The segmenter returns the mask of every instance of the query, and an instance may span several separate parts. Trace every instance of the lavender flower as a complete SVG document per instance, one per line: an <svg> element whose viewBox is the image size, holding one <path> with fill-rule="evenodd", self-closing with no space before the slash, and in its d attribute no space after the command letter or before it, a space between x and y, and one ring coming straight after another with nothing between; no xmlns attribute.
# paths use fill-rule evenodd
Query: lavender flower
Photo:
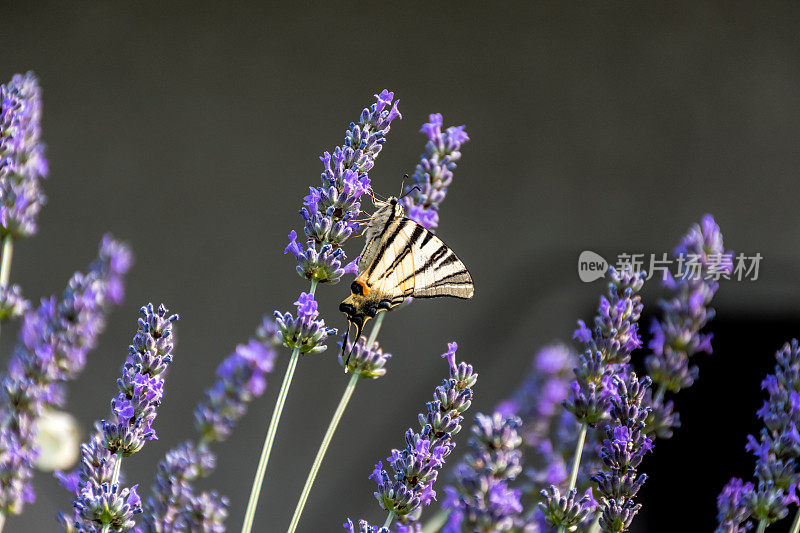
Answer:
<svg viewBox="0 0 800 533"><path fill-rule="evenodd" d="M796 339L784 345L776 354L775 373L766 377L762 383L762 388L767 390L769 396L757 414L765 424L758 438L750 434L746 448L756 456L755 476L757 480L756 488L751 484L743 485L740 480L732 479L720 495L718 502L720 525L718 531L736 531L738 527L750 527L743 523L749 516L761 523L768 525L788 515L788 503L799 503L797 492L800 476L798 461L800 457L800 378L800 350Z"/></svg>
<svg viewBox="0 0 800 533"><path fill-rule="evenodd" d="M596 502L592 498L590 489L581 499L577 498L578 489L572 488L563 496L558 488L554 485L550 485L547 489L541 491L541 500L538 505L541 516L545 519L547 525L564 528L569 531L577 530L578 525L587 521L596 506ZM538 528L544 530L544 527Z"/></svg>
<svg viewBox="0 0 800 533"><path fill-rule="evenodd" d="M9 364L9 371L0 384L0 512L7 515L21 513L24 502L31 502L34 496L30 483L36 452L34 445L34 422L46 407L63 404L65 382L76 377L83 369L88 351L92 349L105 325L105 318L110 306L119 303L123 297L122 280L131 263L131 254L127 247L107 236L101 242L98 257L90 266L86 274L76 273L69 282L60 300L53 297L43 300L38 308L25 314L22 322L19 340Z"/></svg>
<svg viewBox="0 0 800 533"><path fill-rule="evenodd" d="M337 283L345 272L356 273L355 261L345 265L346 256L341 246L353 233L359 230L360 197L370 191L370 181L368 174L381 150L392 121L396 118L401 118L396 102L392 103L395 94L385 90L376 95L376 103L362 111L358 124L352 122L346 134L344 146L334 148L333 154L326 151L320 159L323 163L322 186L310 189L310 194L305 197L300 213L304 221L304 231L309 240L306 247L297 242L297 234L293 231L289 234L290 242L283 252L294 255L298 263L297 270L299 275L313 282L328 283Z"/></svg>
<svg viewBox="0 0 800 533"><path fill-rule="evenodd" d="M195 425L201 437L198 443L188 441L169 451L159 463L153 492L146 505L143 522L146 531L157 533L184 531L224 531L223 523L227 515L228 499L215 492L204 492L196 494L193 484L196 480L209 475L216 467L216 457L208 445L212 442L221 442L228 438L238 420L245 414L248 404L263 393L266 387L266 375L273 370L276 351L273 345L275 324L271 319L265 319L259 329L263 335L261 339L252 339L246 344L239 344L233 353L221 363L217 370L217 380L205 393L204 399L195 410Z"/></svg>
<svg viewBox="0 0 800 533"><path fill-rule="evenodd" d="M342 350L338 357L340 366L346 367L346 371L354 374L358 374L359 378L367 378L376 379L386 374L385 363L391 358L391 354L383 352L377 341L373 342L372 346L366 348L367 338L362 335L354 345L348 341L346 350ZM344 356L345 351L350 356Z"/></svg>
<svg viewBox="0 0 800 533"><path fill-rule="evenodd" d="M598 522L602 530L608 532L620 532L628 530L633 519L642 505L634 503L634 498L647 479L646 474L637 475L637 469L646 453L651 452L653 448L653 441L644 434L645 423L650 409L642 406L646 389L653 383L647 376L639 380L633 371L626 375L614 374L613 383L616 389L611 399L612 406L610 412L613 425L606 426L606 434L600 454L605 470L601 470L590 479L596 483L600 498L601 515Z"/></svg>
<svg viewBox="0 0 800 533"><path fill-rule="evenodd" d="M733 478L723 489L717 499L718 515L719 525L714 533L742 533L752 529L752 523L747 522L750 512L747 507L747 502L754 490L753 483L744 483L740 478Z"/></svg>
<svg viewBox="0 0 800 533"><path fill-rule="evenodd" d="M460 147L469 140L464 126L452 126L442 131L443 119L441 114L430 114L428 123L423 124L421 131L427 135L426 153L422 155L410 182L405 188L403 200L406 214L410 218L430 230L436 230L439 220L438 210L453 179L453 171L456 167L456 162L461 158Z"/></svg>
<svg viewBox="0 0 800 533"><path fill-rule="evenodd" d="M455 355L457 343L448 343L448 351L442 356L447 358L450 366L450 375L434 392L434 400L427 403L427 412L419 415L420 429L418 433L409 428L405 435L406 447L400 450L394 449L388 460L394 473L390 476L379 460L370 478L379 484L375 496L382 508L390 512L404 524L417 521L423 507L436 497L433 485L446 458L455 447L452 437L460 431L464 412L471 406L472 388L478 380L471 365L463 362L456 364Z"/></svg>
<svg viewBox="0 0 800 533"><path fill-rule="evenodd" d="M442 507L450 509L449 519L442 533L459 533L465 525L469 530L484 532L508 531L513 528L523 510L520 499L522 490L510 488L509 483L513 481L521 471L522 453L519 448L523 441L517 431L523 422L517 417L505 417L498 413L488 416L478 412L472 430L472 435L468 443L469 450L456 469L456 487L446 486L447 498Z"/></svg>
<svg viewBox="0 0 800 533"><path fill-rule="evenodd" d="M8 236L14 239L34 234L37 229L36 218L46 198L40 189L40 180L47 177L48 171L47 161L44 156L44 146L40 139L41 135L40 126L42 102L38 80L31 71L24 75L16 74L7 85L0 85L0 235L3 239Z"/></svg>
<svg viewBox="0 0 800 533"><path fill-rule="evenodd" d="M574 370L576 379L571 386L571 395L564 403L565 408L573 414L579 422L594 426L600 421L607 418L612 392L612 375L629 363L631 350L641 346L637 323L642 311L641 297L637 294L643 286L644 272L635 273L630 270L619 272L609 266L610 283L607 296L601 296L598 312L594 320L594 327L591 331L583 321L579 320L574 336L582 342L587 350L579 356L578 366Z"/></svg>
<svg viewBox="0 0 800 533"><path fill-rule="evenodd" d="M117 380L118 394L111 402L111 411L109 419L101 421L95 434L82 447L82 459L74 506L73 527L79 531L129 531L136 525L132 516L142 512L141 501L134 486L129 489L120 486L119 477L122 458L138 452L146 441L157 438L152 425L162 398L164 374L173 358L173 325L178 319L178 315L169 315L163 304L156 310L151 303L140 309L137 331L129 348L129 354L122 368L122 377ZM62 515L59 519L68 523L69 519Z"/></svg>
<svg viewBox="0 0 800 533"><path fill-rule="evenodd" d="M699 225L694 225L676 249L675 254L683 266L677 278L667 276L663 282L670 296L660 302L663 318L652 322L651 329L652 339L649 344L652 354L647 357L645 362L648 373L658 387L654 397L648 396L645 401L653 407L647 430L662 438L670 438L674 429L681 424L672 402L664 400L664 392L669 391L675 393L692 385L697 376L697 367L689 364L691 357L700 352L711 354L711 335L699 332L716 314L709 306L718 288L717 280L721 275L726 277L732 272L732 252L725 251L720 229L711 215L705 215Z"/></svg>
<svg viewBox="0 0 800 533"><path fill-rule="evenodd" d="M337 334L335 329L325 327L325 322L321 319L317 320L319 313L317 309L318 305L313 295L303 292L294 304L297 308L297 318L293 317L291 313L282 314L276 310L274 314L276 323L280 331L281 344L292 350L298 348L300 353L313 354L321 353L328 348L323 343L328 336Z"/></svg>

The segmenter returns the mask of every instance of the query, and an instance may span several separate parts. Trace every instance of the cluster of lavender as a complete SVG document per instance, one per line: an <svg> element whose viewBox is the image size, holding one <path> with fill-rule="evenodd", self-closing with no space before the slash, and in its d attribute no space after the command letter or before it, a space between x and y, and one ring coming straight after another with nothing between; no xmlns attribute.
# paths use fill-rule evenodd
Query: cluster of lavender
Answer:
<svg viewBox="0 0 800 533"><path fill-rule="evenodd" d="M16 239L34 234L37 228L36 218L46 198L40 188L40 180L47 177L48 167L44 154L44 146L40 139L41 135L41 90L36 77L31 71L23 75L17 73L7 85L0 85L0 237Z"/></svg>
<svg viewBox="0 0 800 533"><path fill-rule="evenodd" d="M73 517L61 514L60 519L67 529L82 532L129 531L135 527L134 515L142 512L141 501L136 490L137 486L121 488L120 477L122 459L140 451L146 441L157 438L153 425L163 394L164 374L173 358L173 323L178 320L178 315L170 315L162 304L157 310L150 304L141 308L137 331L129 348L129 353L122 369L122 377L117 380L118 394L111 402L110 418L97 425L98 431L81 448L81 464L73 475L61 476L62 483L76 495Z"/></svg>
<svg viewBox="0 0 800 533"><path fill-rule="evenodd" d="M748 518L755 520L761 528L785 517L790 503L800 504L797 492L800 475L797 464L800 457L800 372L800 350L796 339L784 345L776 354L775 373L766 377L762 384L769 396L757 414L765 425L758 437L749 435L746 449L756 456L755 476L757 485L733 478L723 490L718 499L719 523L718 532L731 533L745 531L751 527Z"/></svg>
<svg viewBox="0 0 800 533"><path fill-rule="evenodd" d="M452 437L460 431L464 412L469 408L473 394L472 389L477 381L477 376L471 365L463 362L456 364L455 353L458 345L454 342L448 344L448 351L442 356L447 358L450 368L450 375L434 392L434 400L427 403L427 412L419 415L420 429L417 433L409 427L405 435L406 446L402 450L394 449L388 459L393 471L393 476L384 470L382 461L378 462L370 477L379 485L375 496L382 508L390 512L390 519L396 517L403 525L417 522L422 510L436 495L433 485L446 458L456 446Z"/></svg>
<svg viewBox="0 0 800 533"><path fill-rule="evenodd" d="M381 150L392 121L401 116L398 110L398 102L393 103L394 93L384 90L375 96L377 102L362 111L358 124L352 122L346 134L344 145L334 149L333 154L326 151L321 158L323 163L322 186L310 189L310 194L305 197L300 213L304 221L304 231L309 240L306 248L297 242L297 235L294 230L289 234L290 242L283 253L291 253L298 262L297 270L299 275L313 282L328 283L337 283L344 273L357 271L356 260L344 266L347 257L341 247L348 237L359 230L360 197L370 191L370 181L368 174Z"/></svg>
<svg viewBox="0 0 800 533"><path fill-rule="evenodd" d="M238 345L233 353L222 362L216 372L217 378L195 410L195 425L200 437L198 442L188 441L169 451L159 463L152 495L147 501L143 519L144 530L154 533L164 533L176 531L195 531L222 532L227 514L228 500L214 491L197 493L193 485L195 481L210 474L216 466L216 457L209 447L209 443L225 441L231 433L236 423L246 413L247 405L262 394L266 387L266 375L272 371L277 353L274 346L275 323L266 317L255 338L244 344Z"/></svg>
<svg viewBox="0 0 800 533"><path fill-rule="evenodd" d="M297 316L293 317L291 313L282 314L276 310L274 314L279 333L278 337L284 346L293 350L297 349L299 353L310 354L320 353L328 347L323 344L328 336L336 334L336 330L326 327L323 319L319 319L318 304L315 300L313 294L303 292L294 304L297 308Z"/></svg>
<svg viewBox="0 0 800 533"><path fill-rule="evenodd" d="M520 449L522 439L517 431L523 422L516 416L506 417L497 412L490 416L478 413L472 428L472 435L468 443L469 450L456 469L456 487L446 486L447 498L442 507L450 510L448 522L443 529L443 533L459 533L465 527L472 531L490 532L510 531L516 525L520 525L522 512L521 489L512 489L509 485L521 471L522 453Z"/></svg>
<svg viewBox="0 0 800 533"><path fill-rule="evenodd" d="M585 345L585 351L578 356L578 363L574 369L575 379L570 387L571 395L563 402L564 408L575 416L581 427L575 454L579 466L587 427L597 427L598 423L608 419L611 401L615 391L614 376L626 373L632 350L641 346L641 340L638 334L638 322L642 309L641 299L638 293L643 285L645 272L634 272L630 269L620 272L610 266L609 271L610 282L607 296L601 296L597 314L594 320L594 327L591 331L580 319L574 336ZM563 529L574 529L589 517L589 511L594 509L594 501L588 494L578 501L575 483L578 473L573 471L565 495L554 485L541 492L542 499L539 507L548 523Z"/></svg>
<svg viewBox="0 0 800 533"><path fill-rule="evenodd" d="M421 156L421 160L414 171L411 182L407 184L404 191L403 200L406 216L432 231L438 227L439 219L438 209L445 196L453 178L453 171L456 167L456 162L461 158L460 146L470 140L463 126L451 126L442 132L443 118L439 113L429 115L429 122L424 124L421 131L427 135L426 153Z"/></svg>
<svg viewBox="0 0 800 533"><path fill-rule="evenodd" d="M694 224L675 251L683 265L676 279L668 275L662 281L670 296L660 301L662 319L653 321L651 328L652 338L648 345L652 352L645 360L647 371L657 388L655 394L648 393L645 402L653 408L648 421L647 433L654 433L660 438L670 438L674 429L680 426L678 414L674 412L673 402L665 400L664 395L667 391L675 393L692 385L697 376L697 367L689 364L691 357L700 352L711 353L711 334L699 332L716 314L709 306L718 288L718 283L712 278L723 275L728 276L732 270L732 251L725 252L721 230L711 215L705 215L699 225Z"/></svg>
<svg viewBox="0 0 800 533"><path fill-rule="evenodd" d="M46 407L63 403L65 395L63 385L67 381L75 378L83 369L88 351L92 349L105 325L106 315L111 305L119 303L123 296L122 280L131 264L132 258L128 247L106 235L101 242L98 257L89 267L85 274L78 272L70 280L60 299L54 297L43 299L38 308L26 314L22 322L18 343L9 364L9 371L0 384L0 512L4 515L20 513L24 503L33 501L33 492L30 483L36 451L34 444L34 423Z"/></svg>
<svg viewBox="0 0 800 533"><path fill-rule="evenodd" d="M386 371L385 364L392 356L388 353L384 353L377 342L373 342L371 346L367 347L367 337L361 336L355 344L348 342L345 350L341 350L338 359L340 365L346 368L346 371L363 379L367 378L374 379L385 375ZM343 355L346 353L350 354L347 356Z"/></svg>
<svg viewBox="0 0 800 533"><path fill-rule="evenodd" d="M601 513L599 519L599 524L602 530L609 533L615 533L628 530L634 517L642 506L633 500L647 478L646 474L637 475L637 469L645 454L652 451L654 442L644 434L646 422L650 409L642 405L646 390L653 383L647 376L639 380L634 372L613 375L613 383L615 390L610 400L612 405L610 415L612 424L606 426L606 437L603 441L600 457L605 468L590 478L596 483L600 498Z"/></svg>
<svg viewBox="0 0 800 533"><path fill-rule="evenodd" d="M580 423L595 427L597 423L608 418L608 412L613 391L612 378L614 374L625 371L632 351L641 346L637 323L642 311L641 299L638 293L643 286L644 272L635 273L629 270L619 272L609 266L610 281L607 296L601 296L598 312L594 320L594 329L590 330L583 321L579 320L574 336L584 344L586 350L578 356L578 364L574 370L576 379L570 386L571 394L563 405Z"/></svg>

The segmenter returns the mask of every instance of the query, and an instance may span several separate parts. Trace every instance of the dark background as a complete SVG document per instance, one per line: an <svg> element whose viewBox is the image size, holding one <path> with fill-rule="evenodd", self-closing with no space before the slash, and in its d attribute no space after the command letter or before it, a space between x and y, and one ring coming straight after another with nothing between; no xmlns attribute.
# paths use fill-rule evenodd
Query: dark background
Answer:
<svg viewBox="0 0 800 533"><path fill-rule="evenodd" d="M32 298L60 291L72 271L87 265L106 230L131 242L137 256L123 308L116 311L83 376L71 387L68 406L86 426L106 413L141 304L162 301L181 315L176 359L156 426L160 437L124 464L131 480L149 487L158 458L193 432L192 409L222 358L251 335L262 314L287 309L307 284L294 273L294 261L281 253L290 229L301 230L298 207L309 186L318 184L320 153L342 143L345 128L383 87L396 91L404 119L395 123L371 176L376 191L384 195L399 192L402 173L412 172L425 143L418 130L430 112L443 112L446 124L466 124L470 137L442 212L440 234L471 269L477 286L474 301L425 301L387 317L380 341L394 355L386 378L359 385L320 473L300 528L304 531L337 531L347 516L383 522L368 476L374 463L402 444L402 435L447 370L439 356L448 340L460 341L459 357L474 363L481 374L474 411L490 409L514 387L534 351L545 342L570 337L576 318L588 319L604 285L580 283L575 267L579 251L590 248L610 258L621 252L671 250L689 226L707 212L715 214L731 249L765 257L757 282L723 282L717 299L716 354L702 363L701 379L680 401L685 426L648 461L650 474L639 531L667 531L686 526L687 512L704 517L697 530L712 529L716 494L731 474L750 475L752 460L743 450L745 433L755 430L761 380L780 344L798 332L800 275L800 218L797 213L800 119L800 6L791 3L495 4L491 10L467 3L393 5L217 3L16 2L3 5L0 26L0 78L32 68L40 77L45 96L44 129L51 169L39 235L16 246L11 278ZM262 532L285 528L325 427L346 382L333 351L301 361L279 431L256 522ZM230 531L239 529L257 459L288 355L284 352L266 392L219 451L219 468L205 485L231 497ZM8 521L7 531L53 531L55 510L69 508L69 498L46 473L36 478L37 503ZM318 290L324 316L334 327L345 324L336 307L348 291L345 283ZM643 295L651 312L661 291L653 281ZM6 358L14 338L5 327L1 347Z"/></svg>

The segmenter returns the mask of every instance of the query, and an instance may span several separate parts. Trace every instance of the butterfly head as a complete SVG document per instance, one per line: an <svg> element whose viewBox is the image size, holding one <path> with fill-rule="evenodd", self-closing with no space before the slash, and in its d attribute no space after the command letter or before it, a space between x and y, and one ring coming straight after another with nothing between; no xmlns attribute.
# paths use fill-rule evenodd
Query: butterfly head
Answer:
<svg viewBox="0 0 800 533"><path fill-rule="evenodd" d="M370 319L375 317L379 312L389 310L391 306L389 300L382 299L378 291L371 290L365 282L358 278L351 285L351 290L352 294L342 301L339 307L340 311L344 313L348 321L348 327L343 340L342 354L344 354L351 329L355 327L355 336L353 340L353 346L358 341L365 325ZM349 354L347 358L349 361Z"/></svg>
<svg viewBox="0 0 800 533"><path fill-rule="evenodd" d="M393 218L396 217L400 217L401 218L405 216L403 205L396 196L390 196L385 202L381 202L378 204L379 208L375 215L377 215L380 213L387 215L391 214Z"/></svg>

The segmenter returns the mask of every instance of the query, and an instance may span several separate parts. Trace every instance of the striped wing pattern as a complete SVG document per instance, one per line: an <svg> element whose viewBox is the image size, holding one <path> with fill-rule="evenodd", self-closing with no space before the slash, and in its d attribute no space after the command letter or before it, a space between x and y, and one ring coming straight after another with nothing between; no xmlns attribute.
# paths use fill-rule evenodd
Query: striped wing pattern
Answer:
<svg viewBox="0 0 800 533"><path fill-rule="evenodd" d="M359 276L368 286L390 302L392 307L401 303L406 297L425 298L448 296L460 298L471 298L474 291L471 277L465 266L449 248L437 237L420 225L410 219L397 217L389 221L382 232L368 243L362 255L363 274Z"/></svg>

